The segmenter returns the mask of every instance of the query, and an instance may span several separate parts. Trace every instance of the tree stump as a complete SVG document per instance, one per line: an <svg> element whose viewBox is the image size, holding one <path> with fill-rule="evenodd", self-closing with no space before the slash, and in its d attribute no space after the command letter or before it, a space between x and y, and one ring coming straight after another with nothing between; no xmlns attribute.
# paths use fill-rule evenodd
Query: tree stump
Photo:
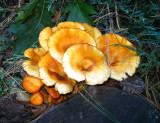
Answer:
<svg viewBox="0 0 160 123"><path fill-rule="evenodd" d="M90 94L91 95L107 109L122 123L159 123L160 121L160 112L151 104L146 100L142 98L139 96L130 94L122 91L116 88L101 86L89 86L88 90ZM112 123L113 121L103 115L86 101L80 94L76 95L70 99L60 104L51 106L41 115L37 118L30 122L33 123ZM82 94L95 104L85 91L83 91Z"/></svg>

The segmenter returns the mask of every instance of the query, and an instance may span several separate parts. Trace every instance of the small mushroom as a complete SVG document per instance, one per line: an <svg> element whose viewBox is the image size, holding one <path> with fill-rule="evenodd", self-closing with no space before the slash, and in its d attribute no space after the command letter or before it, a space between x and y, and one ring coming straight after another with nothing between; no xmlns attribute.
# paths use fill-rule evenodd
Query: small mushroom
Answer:
<svg viewBox="0 0 160 123"><path fill-rule="evenodd" d="M54 99L58 99L60 97L60 93L53 88L55 87L50 87L44 86L44 87L52 98Z"/></svg>
<svg viewBox="0 0 160 123"><path fill-rule="evenodd" d="M56 31L50 36L48 44L49 52L53 58L55 58L58 62L62 63L62 59L65 52L69 47L75 44L80 43L86 43L90 44L94 46L96 46L96 44L94 40L88 33L84 31L79 29L67 28L61 28Z"/></svg>
<svg viewBox="0 0 160 123"><path fill-rule="evenodd" d="M77 81L81 81L85 80L88 85L92 85L101 84L109 78L110 74L110 70L107 64L106 58L101 51L100 51L95 47L91 45L87 44L76 44L67 49L67 50L64 55L62 64L64 68L64 71L67 73L68 77Z"/></svg>
<svg viewBox="0 0 160 123"><path fill-rule="evenodd" d="M23 83L23 87L27 92L31 93L35 93L39 91L40 91L41 87L44 85L41 80L35 77L31 76L26 76L23 80L22 85Z"/></svg>
<svg viewBox="0 0 160 123"><path fill-rule="evenodd" d="M103 52L103 53L107 55L108 63L109 68L110 66L111 72L111 78L115 79L116 80L121 81L124 79L128 78L128 75L131 76L135 73L136 69L139 65L140 61L140 57L137 54L136 49L133 45L133 44L128 41L127 39L116 34L111 33L100 36L96 41L97 45L97 48Z"/></svg>
<svg viewBox="0 0 160 123"><path fill-rule="evenodd" d="M39 92L37 92L35 93L31 96L29 100L30 100L31 104L35 105L33 106L38 106L43 104L43 97L41 93Z"/></svg>

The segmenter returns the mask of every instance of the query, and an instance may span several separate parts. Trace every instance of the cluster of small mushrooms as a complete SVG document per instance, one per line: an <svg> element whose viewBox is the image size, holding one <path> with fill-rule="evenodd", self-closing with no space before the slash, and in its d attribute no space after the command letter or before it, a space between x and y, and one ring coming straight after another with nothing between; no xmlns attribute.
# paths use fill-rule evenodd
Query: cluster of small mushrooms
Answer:
<svg viewBox="0 0 160 123"><path fill-rule="evenodd" d="M130 43L127 39L116 34L110 33L103 35L101 33L96 27L91 26L86 23L72 22L68 21L59 23L56 27L51 28L47 27L42 30L39 35L39 41L41 48L29 48L24 52L24 56L28 58L22 65L24 70L29 74L23 80L23 86L26 91L33 94L30 98L30 102L34 105L40 105L44 103L44 98L43 94L42 87L44 87L48 94L47 101L51 102L55 99L59 99L61 95L67 94L73 91L73 89L77 82L85 81L86 84L91 85L103 84L109 77L116 80L121 81L129 76L131 76L135 73L136 69L139 65L140 59L137 55L136 50L131 50L131 48L135 49L132 43Z"/></svg>

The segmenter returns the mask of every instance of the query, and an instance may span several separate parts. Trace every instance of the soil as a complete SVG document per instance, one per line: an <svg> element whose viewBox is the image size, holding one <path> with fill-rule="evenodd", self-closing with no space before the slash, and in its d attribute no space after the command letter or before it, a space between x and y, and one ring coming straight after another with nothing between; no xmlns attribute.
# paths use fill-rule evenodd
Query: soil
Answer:
<svg viewBox="0 0 160 123"><path fill-rule="evenodd" d="M16 100L16 96L11 96L13 97L1 99L0 102L0 123L15 122L27 122L31 116L31 114L29 110L25 108L25 105L21 103L20 103Z"/></svg>

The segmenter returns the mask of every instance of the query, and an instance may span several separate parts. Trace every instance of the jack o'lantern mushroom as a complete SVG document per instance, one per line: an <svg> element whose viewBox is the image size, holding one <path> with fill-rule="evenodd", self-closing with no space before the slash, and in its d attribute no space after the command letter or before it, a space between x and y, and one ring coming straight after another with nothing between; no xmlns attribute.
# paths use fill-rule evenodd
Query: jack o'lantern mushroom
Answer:
<svg viewBox="0 0 160 123"><path fill-rule="evenodd" d="M48 51L43 57L42 56L38 63L38 67L41 68L41 67L45 67L52 72L55 72L61 75L62 74L64 74L64 71L63 66L52 57Z"/></svg>
<svg viewBox="0 0 160 123"><path fill-rule="evenodd" d="M41 80L35 77L31 76L27 76L23 79L23 83L21 84L23 84L23 88L28 92L31 93L35 93L39 91L40 91L41 87L44 85Z"/></svg>
<svg viewBox="0 0 160 123"><path fill-rule="evenodd" d="M22 66L24 70L24 72L25 70L27 74L31 76L33 76L39 78L40 78L39 73L39 69L37 63L37 62L30 60L25 60L22 65Z"/></svg>
<svg viewBox="0 0 160 123"><path fill-rule="evenodd" d="M121 81L124 79L128 78L128 75L131 76L135 73L136 69L139 65L140 61L140 57L138 56L135 48L132 43L130 43L127 39L116 34L111 33L100 36L96 41L97 45L97 48L103 52L103 53L107 55L108 63L109 68L110 66L111 72L111 78L115 79L116 80Z"/></svg>
<svg viewBox="0 0 160 123"><path fill-rule="evenodd" d="M22 64L23 69L27 72L28 75L33 76L39 78L40 78L39 73L38 63L42 56L46 54L46 51L42 48L38 48L32 49L34 48L30 48L26 50L25 49L24 56L26 57L30 59L30 60L23 61L25 62Z"/></svg>
<svg viewBox="0 0 160 123"><path fill-rule="evenodd" d="M60 95L60 93L56 91L54 87L50 87L44 86L44 87L49 94L53 99L59 99Z"/></svg>
<svg viewBox="0 0 160 123"><path fill-rule="evenodd" d="M75 86L76 82L73 80L67 77L69 76L65 75L63 77L59 76L57 78L58 80L55 85L55 90L56 90L61 94L65 94L69 93L73 91L73 87Z"/></svg>
<svg viewBox="0 0 160 123"><path fill-rule="evenodd" d="M46 50L47 52L48 50L48 44L47 46L49 38L52 34L53 32L52 33L52 28L48 27L44 28L40 33L39 36L39 40L40 46Z"/></svg>
<svg viewBox="0 0 160 123"><path fill-rule="evenodd" d="M35 105L36 106L42 105L43 103L43 97L41 93L39 92L37 92L35 93L31 96L29 100L30 100L31 104Z"/></svg>
<svg viewBox="0 0 160 123"><path fill-rule="evenodd" d="M64 69L63 66L52 57L49 52L45 54L41 59L38 64L39 69L40 77L41 78L43 83L47 86L51 86L55 85L55 89L61 94L65 94L70 92L72 91L75 84L75 81L68 78L65 72L64 73Z"/></svg>
<svg viewBox="0 0 160 123"><path fill-rule="evenodd" d="M94 40L88 33L84 31L79 29L67 28L61 28L57 30L50 36L48 44L49 52L53 58L55 58L58 62L62 63L62 59L65 52L69 47L75 44L81 43L85 43L90 44L94 46L96 46L96 44Z"/></svg>
<svg viewBox="0 0 160 123"><path fill-rule="evenodd" d="M100 51L95 47L91 45L87 44L76 44L67 49L67 50L64 55L62 64L64 68L64 71L67 73L68 77L73 79L77 81L81 81L85 80L88 85L92 85L101 84L109 78L110 74L110 70L107 64L106 58L105 57L101 51Z"/></svg>

